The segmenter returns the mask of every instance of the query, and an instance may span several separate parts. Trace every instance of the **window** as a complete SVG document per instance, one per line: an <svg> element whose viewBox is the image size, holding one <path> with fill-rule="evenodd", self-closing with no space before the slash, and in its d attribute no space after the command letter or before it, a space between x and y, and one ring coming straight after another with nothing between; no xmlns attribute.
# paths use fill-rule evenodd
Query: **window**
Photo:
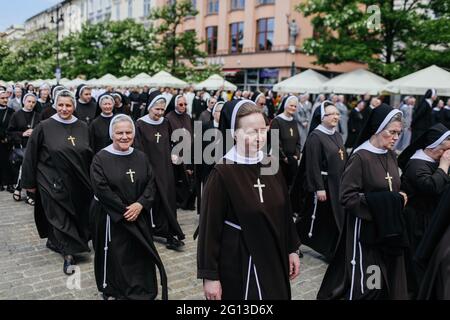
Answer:
<svg viewBox="0 0 450 320"><path fill-rule="evenodd" d="M216 26L206 27L206 33L207 39L206 43L207 47L207 52L209 55L213 55L216 54L217 50L217 37L218 27Z"/></svg>
<svg viewBox="0 0 450 320"><path fill-rule="evenodd" d="M219 0L208 0L207 5L207 14L217 14L219 10Z"/></svg>
<svg viewBox="0 0 450 320"><path fill-rule="evenodd" d="M239 23L234 23L230 24L230 53L242 53L243 46L244 32L244 22L237 22Z"/></svg>
<svg viewBox="0 0 450 320"><path fill-rule="evenodd" d="M116 20L120 20L120 2L117 2L116 5Z"/></svg>
<svg viewBox="0 0 450 320"><path fill-rule="evenodd" d="M150 13L151 9L151 0L144 0L144 8L143 12L144 17L148 17Z"/></svg>
<svg viewBox="0 0 450 320"><path fill-rule="evenodd" d="M245 0L229 0L231 1L231 5L230 6L231 10L235 10L244 9L245 5Z"/></svg>
<svg viewBox="0 0 450 320"><path fill-rule="evenodd" d="M274 4L275 2L275 0L257 0L257 4L260 5L270 4Z"/></svg>
<svg viewBox="0 0 450 320"><path fill-rule="evenodd" d="M128 0L128 18L132 18L133 14L133 0Z"/></svg>
<svg viewBox="0 0 450 320"><path fill-rule="evenodd" d="M257 51L270 51L272 48L273 43L274 23L274 19L272 18L265 18L257 21Z"/></svg>

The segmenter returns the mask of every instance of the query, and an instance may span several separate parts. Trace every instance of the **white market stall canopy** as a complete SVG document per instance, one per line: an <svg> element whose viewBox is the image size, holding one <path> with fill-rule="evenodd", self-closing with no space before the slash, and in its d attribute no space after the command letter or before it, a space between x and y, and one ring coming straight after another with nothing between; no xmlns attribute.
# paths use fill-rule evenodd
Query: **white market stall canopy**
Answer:
<svg viewBox="0 0 450 320"><path fill-rule="evenodd" d="M134 78L123 81L123 85L131 87L137 87L150 86L150 81L151 83L152 78L151 76L145 73L141 73L134 77Z"/></svg>
<svg viewBox="0 0 450 320"><path fill-rule="evenodd" d="M237 90L237 86L227 81L219 75L216 74L211 76L207 79L195 85L195 90L203 90L201 89L205 88L208 90L218 90L222 88L224 90L236 91Z"/></svg>
<svg viewBox="0 0 450 320"><path fill-rule="evenodd" d="M368 94L375 95L381 93L389 81L386 79L371 72L364 69L356 69L356 70L346 73L340 75L326 82L323 86L321 91L326 93L349 94Z"/></svg>
<svg viewBox="0 0 450 320"><path fill-rule="evenodd" d="M398 94L413 95L424 95L427 89L436 89L438 95L446 96L450 96L450 72L447 71L435 65L431 66L388 83L385 87L385 91Z"/></svg>
<svg viewBox="0 0 450 320"><path fill-rule="evenodd" d="M107 74L105 75L89 84L89 85L96 86L114 86L118 85L119 82L117 78L114 76L110 74Z"/></svg>
<svg viewBox="0 0 450 320"><path fill-rule="evenodd" d="M322 87L329 79L321 74L311 69L309 69L290 78L284 80L280 82L273 87L273 91L277 92L288 93L308 93L317 94L322 92Z"/></svg>
<svg viewBox="0 0 450 320"><path fill-rule="evenodd" d="M64 85L69 88L72 87L77 87L82 84L86 83L86 80L79 78L75 78L77 79L74 79L70 81L65 84Z"/></svg>
<svg viewBox="0 0 450 320"><path fill-rule="evenodd" d="M173 76L169 73L164 71L160 71L151 78L150 85L152 87L160 87L181 88L185 88L189 86L186 82L177 78Z"/></svg>

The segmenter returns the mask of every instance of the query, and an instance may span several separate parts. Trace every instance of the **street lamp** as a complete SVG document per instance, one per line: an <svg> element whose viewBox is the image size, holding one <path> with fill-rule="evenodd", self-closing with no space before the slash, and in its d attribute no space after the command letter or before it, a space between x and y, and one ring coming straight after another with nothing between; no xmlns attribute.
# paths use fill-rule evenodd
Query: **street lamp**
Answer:
<svg viewBox="0 0 450 320"><path fill-rule="evenodd" d="M56 8L56 20L52 12L50 23L55 24L56 24L56 29L57 47L56 58L57 64L55 72L55 76L56 78L57 84L59 84L61 77L61 70L59 57L60 51L59 30L59 26L60 22L64 22L64 15L62 12L60 15L60 9L62 9L62 4L58 4Z"/></svg>

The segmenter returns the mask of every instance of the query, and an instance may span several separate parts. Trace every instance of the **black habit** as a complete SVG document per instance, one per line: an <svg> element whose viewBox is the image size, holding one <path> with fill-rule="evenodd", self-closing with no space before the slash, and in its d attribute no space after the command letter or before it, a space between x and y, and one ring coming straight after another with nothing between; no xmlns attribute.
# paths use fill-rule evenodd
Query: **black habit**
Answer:
<svg viewBox="0 0 450 320"><path fill-rule="evenodd" d="M5 106L0 108L0 164L0 189L5 185L14 185L15 181L11 165L9 159L12 147L11 143L8 138L8 133L7 131L10 120L14 114L14 110Z"/></svg>
<svg viewBox="0 0 450 320"><path fill-rule="evenodd" d="M152 239L152 224L150 212L153 204L155 192L155 184L153 171L146 155L140 151L131 149L129 154L115 154L111 145L94 156L91 168L91 180L96 199L93 200L91 208L91 217L93 224L93 243L95 250L95 274L98 290L106 295L119 299L142 300L153 300L157 297L158 289L155 266L159 269L162 282L162 298L167 300L167 279L163 265ZM136 202L140 203L143 208L137 220L133 222L126 221L123 216L128 206Z"/></svg>
<svg viewBox="0 0 450 320"><path fill-rule="evenodd" d="M92 150L95 155L102 149L106 147L112 143L109 133L109 128L113 115L109 116L104 116L102 113L100 116L93 120L89 126L89 135L90 145Z"/></svg>
<svg viewBox="0 0 450 320"><path fill-rule="evenodd" d="M37 188L37 193L34 213L36 225L41 238L48 238L51 245L64 255L71 255L83 252L89 251L88 242L90 237L88 228L89 220L89 206L92 199L92 193L89 175L89 168L92 158L92 152L89 145L88 129L86 124L78 120L70 124L58 122L54 117L41 122L34 130L28 142L23 164L22 179L22 187L26 189Z"/></svg>

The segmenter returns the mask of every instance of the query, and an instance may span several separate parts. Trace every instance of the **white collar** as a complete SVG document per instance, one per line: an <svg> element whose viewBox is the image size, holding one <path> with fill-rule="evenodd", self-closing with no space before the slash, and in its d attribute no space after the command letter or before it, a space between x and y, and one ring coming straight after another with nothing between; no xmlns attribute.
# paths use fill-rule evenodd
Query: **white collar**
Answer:
<svg viewBox="0 0 450 320"><path fill-rule="evenodd" d="M378 154L385 154L389 151L388 150L382 149L377 148L371 144L369 140L368 140L365 142L356 149L354 150L354 154L355 153L360 150L366 150L373 153Z"/></svg>
<svg viewBox="0 0 450 320"><path fill-rule="evenodd" d="M163 123L164 119L164 117L161 117L160 120L156 121L152 119L151 119L149 115L146 115L142 117L137 120L141 120L149 124L154 125L159 125Z"/></svg>
<svg viewBox="0 0 450 320"><path fill-rule="evenodd" d="M432 99L426 99L426 101L430 106L431 108L432 106Z"/></svg>
<svg viewBox="0 0 450 320"><path fill-rule="evenodd" d="M289 116L287 116L283 113L280 114L276 117L279 117L284 120L287 121L291 121L293 120L293 116L287 117Z"/></svg>
<svg viewBox="0 0 450 320"><path fill-rule="evenodd" d="M21 102L21 98L17 98L16 96L15 100L20 103Z"/></svg>
<svg viewBox="0 0 450 320"><path fill-rule="evenodd" d="M375 107L371 105L368 106L373 110L375 109Z"/></svg>
<svg viewBox="0 0 450 320"><path fill-rule="evenodd" d="M317 130L318 130L328 135L334 135L336 131L336 128L331 129L331 130L327 128L321 124L319 125L314 129Z"/></svg>
<svg viewBox="0 0 450 320"><path fill-rule="evenodd" d="M354 110L358 112L361 112L361 109L360 111L358 107L355 107Z"/></svg>
<svg viewBox="0 0 450 320"><path fill-rule="evenodd" d="M446 105L445 104L444 109L449 110L450 110L450 105Z"/></svg>
<svg viewBox="0 0 450 320"><path fill-rule="evenodd" d="M129 150L125 151L121 151L117 150L113 147L113 144L110 144L110 145L102 149L112 154L122 156L130 155L134 150L134 148L130 147Z"/></svg>
<svg viewBox="0 0 450 320"><path fill-rule="evenodd" d="M7 106L4 107L0 106L0 110L6 110L7 108Z"/></svg>
<svg viewBox="0 0 450 320"><path fill-rule="evenodd" d="M379 134L381 132L385 129L391 120L397 114L402 114L402 112L401 111L397 109L394 109L389 112L389 113L385 118L379 127L375 134Z"/></svg>
<svg viewBox="0 0 450 320"><path fill-rule="evenodd" d="M415 152L415 154L409 159L416 159L425 161L429 162L436 163L436 161L430 157L425 153L423 149L420 149Z"/></svg>
<svg viewBox="0 0 450 320"><path fill-rule="evenodd" d="M219 123L214 120L213 119L213 124L214 128L218 128L219 127Z"/></svg>
<svg viewBox="0 0 450 320"><path fill-rule="evenodd" d="M245 164L249 165L256 164L262 161L264 155L262 151L259 151L257 157L253 157L253 158L242 156L238 154L236 146L233 146L233 147L223 158L234 162L240 164Z"/></svg>
<svg viewBox="0 0 450 320"><path fill-rule="evenodd" d="M21 110L27 113L30 113L34 111L35 110L27 110L24 106Z"/></svg>
<svg viewBox="0 0 450 320"><path fill-rule="evenodd" d="M110 118L114 116L114 114L109 115L105 115L102 111L101 116L105 118Z"/></svg>
<svg viewBox="0 0 450 320"><path fill-rule="evenodd" d="M183 115L184 113L179 112L178 110L174 109L175 113L179 115Z"/></svg>
<svg viewBox="0 0 450 320"><path fill-rule="evenodd" d="M438 107L435 107L431 110L435 111L439 111L442 110Z"/></svg>
<svg viewBox="0 0 450 320"><path fill-rule="evenodd" d="M60 118L58 114L54 114L51 118L61 123L66 124L71 124L76 122L77 120L78 122L78 118L76 118L76 117L72 115L72 118L69 120L65 120L61 118Z"/></svg>

